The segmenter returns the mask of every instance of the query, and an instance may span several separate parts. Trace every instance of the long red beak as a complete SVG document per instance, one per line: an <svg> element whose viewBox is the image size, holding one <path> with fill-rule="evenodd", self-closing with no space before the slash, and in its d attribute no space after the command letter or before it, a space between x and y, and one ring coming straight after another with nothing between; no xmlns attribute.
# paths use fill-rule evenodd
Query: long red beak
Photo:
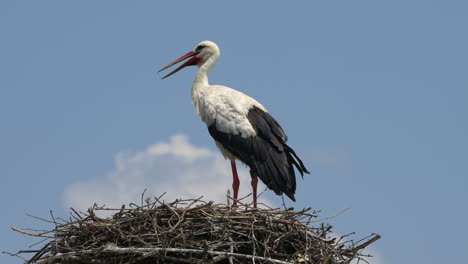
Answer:
<svg viewBox="0 0 468 264"><path fill-rule="evenodd" d="M162 79L164 79L172 75L177 72L183 68L187 66L196 65L202 60L194 55L196 55L199 53L192 51L191 51L186 54L159 70L158 72L160 72L188 58L192 57L191 59L187 61L171 72L163 77Z"/></svg>

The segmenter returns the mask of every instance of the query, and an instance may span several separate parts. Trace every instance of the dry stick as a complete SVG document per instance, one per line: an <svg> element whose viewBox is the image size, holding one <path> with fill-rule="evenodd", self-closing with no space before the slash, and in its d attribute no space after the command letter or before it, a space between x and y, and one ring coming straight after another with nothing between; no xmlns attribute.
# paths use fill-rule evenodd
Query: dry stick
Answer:
<svg viewBox="0 0 468 264"><path fill-rule="evenodd" d="M50 239L51 238L45 238L29 246L29 248L31 248L46 241Z"/></svg>
<svg viewBox="0 0 468 264"><path fill-rule="evenodd" d="M70 208L71 211L75 213L75 214L79 219L80 220L84 219L82 217L74 208ZM78 220L77 217L76 220Z"/></svg>
<svg viewBox="0 0 468 264"><path fill-rule="evenodd" d="M146 187L141 195L141 207L145 206L144 205L143 203L144 199L144 195L146 191Z"/></svg>
<svg viewBox="0 0 468 264"><path fill-rule="evenodd" d="M255 264L255 260L254 256L256 255L256 240L257 242L255 235L255 230L254 226L256 221L254 217L254 221L252 221L251 226L251 237L253 241L252 242L253 251L252 258L252 263Z"/></svg>
<svg viewBox="0 0 468 264"><path fill-rule="evenodd" d="M46 219L35 216L29 214L25 214L28 216L36 219L50 223L54 224L53 223L55 222Z"/></svg>
<svg viewBox="0 0 468 264"><path fill-rule="evenodd" d="M50 210L50 214L52 218L53 222L54 223L56 228L58 227L58 223L57 223L53 214L53 212L54 211Z"/></svg>
<svg viewBox="0 0 468 264"><path fill-rule="evenodd" d="M166 193L165 191L163 194L156 198L157 197L153 197L155 200L156 201L155 204L158 203L162 205L163 205L163 201L162 203L160 200Z"/></svg>
<svg viewBox="0 0 468 264"><path fill-rule="evenodd" d="M55 238L55 236L51 236L39 234L30 233L16 228L14 227L10 227L12 230L17 232L31 236L46 238Z"/></svg>
<svg viewBox="0 0 468 264"><path fill-rule="evenodd" d="M54 231L55 230L50 230L36 229L28 228L24 228L23 231L31 231L40 232L35 234L37 234L42 235L50 233L53 233Z"/></svg>
<svg viewBox="0 0 468 264"><path fill-rule="evenodd" d="M350 207L343 209L343 210L336 214L336 215L323 218L316 220L311 221L308 223L318 222L329 219L334 218L338 216L351 208L352 207Z"/></svg>
<svg viewBox="0 0 468 264"><path fill-rule="evenodd" d="M57 260L62 260L70 257L75 259L80 257L80 255L93 254L101 252L120 253L126 254L127 253L144 255L150 253L170 252L177 253L206 253L212 255L229 257L229 256L241 258L246 259L254 259L264 261L268 261L272 263L281 264L292 264L289 262L262 257L249 255L245 254L217 251L193 249L166 248L124 248L118 247L111 245L109 245L102 249L86 250L71 252L64 253L47 259L38 263L38 264L42 264L53 263Z"/></svg>
<svg viewBox="0 0 468 264"><path fill-rule="evenodd" d="M20 251L17 253L12 253L4 251L2 251L2 254L7 254L13 257L17 257L22 259L25 262L29 261L25 258L24 258L18 254L25 252L28 253L30 252L28 251ZM34 252L33 250L32 253Z"/></svg>
<svg viewBox="0 0 468 264"><path fill-rule="evenodd" d="M230 253L233 253L234 251L234 242L231 236L229 236L229 240L232 244L230 246ZM231 256L229 256L229 263L232 264L233 264L233 257Z"/></svg>
<svg viewBox="0 0 468 264"><path fill-rule="evenodd" d="M370 239L366 242L360 245L355 247L355 248L352 249L355 251L357 251L366 247L377 240L381 238L381 236L377 234L376 233L374 237Z"/></svg>
<svg viewBox="0 0 468 264"><path fill-rule="evenodd" d="M49 242L40 249L27 263L32 263L39 259L45 254L47 254L47 250L46 250L51 244L51 242Z"/></svg>
<svg viewBox="0 0 468 264"><path fill-rule="evenodd" d="M167 232L171 232L177 227L178 227L184 218L185 215L188 209L195 203L202 198L204 197L202 196L199 197L199 198L193 201L189 204L183 212L181 216L179 217L179 221Z"/></svg>
<svg viewBox="0 0 468 264"><path fill-rule="evenodd" d="M227 192L226 198L226 202L229 207L231 206L231 199L232 199L230 195L230 189L228 189Z"/></svg>

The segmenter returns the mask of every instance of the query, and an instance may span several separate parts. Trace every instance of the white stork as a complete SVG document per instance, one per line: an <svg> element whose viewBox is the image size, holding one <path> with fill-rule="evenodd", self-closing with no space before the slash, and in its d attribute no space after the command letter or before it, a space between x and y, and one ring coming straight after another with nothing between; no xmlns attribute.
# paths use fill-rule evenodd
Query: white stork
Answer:
<svg viewBox="0 0 468 264"><path fill-rule="evenodd" d="M308 172L300 158L296 154L293 149L286 144L287 137L279 123L267 112L266 108L254 99L234 89L220 85L210 85L208 81L208 75L220 56L220 51L217 45L210 41L203 41L196 46L194 50L189 52L160 70L161 71L170 67L175 64L187 59L187 61L164 77L168 77L185 67L195 65L199 67L191 91L193 103L203 122L207 125L209 132L214 139L216 144L226 159L231 161L233 179L234 205L238 198L239 180L235 161L239 160L249 166L252 182L254 207L257 208L257 182L259 177L266 186L278 195L285 194L295 202L296 179L293 164L302 175Z"/></svg>

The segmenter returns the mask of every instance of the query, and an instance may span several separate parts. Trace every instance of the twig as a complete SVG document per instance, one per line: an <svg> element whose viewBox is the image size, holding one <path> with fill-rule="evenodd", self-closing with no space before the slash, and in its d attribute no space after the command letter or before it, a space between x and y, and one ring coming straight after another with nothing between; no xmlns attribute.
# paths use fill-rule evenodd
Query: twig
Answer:
<svg viewBox="0 0 468 264"><path fill-rule="evenodd" d="M377 240L381 238L381 236L377 234L372 234L375 236L373 237L366 242L353 248L353 249L355 252L362 249L366 247Z"/></svg>
<svg viewBox="0 0 468 264"><path fill-rule="evenodd" d="M17 232L31 236L46 238L55 238L54 236L50 236L41 234L36 234L28 232L18 229L14 227L10 227L12 230Z"/></svg>
<svg viewBox="0 0 468 264"><path fill-rule="evenodd" d="M182 221L183 220L186 213L189 208L195 203L202 198L204 197L202 196L200 196L200 197L190 203L183 212L179 219L179 221L168 231L170 232L172 231L179 226Z"/></svg>
<svg viewBox="0 0 468 264"><path fill-rule="evenodd" d="M309 221L309 223L318 222L333 218L334 218L340 215L351 208L352 207L347 207L349 208L346 208L342 210L338 213L336 215L323 218L316 220Z"/></svg>

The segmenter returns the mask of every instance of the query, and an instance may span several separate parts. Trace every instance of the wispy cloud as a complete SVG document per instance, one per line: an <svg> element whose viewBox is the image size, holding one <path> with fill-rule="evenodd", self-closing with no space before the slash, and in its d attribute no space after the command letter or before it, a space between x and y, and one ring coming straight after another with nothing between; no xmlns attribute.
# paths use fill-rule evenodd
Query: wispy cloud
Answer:
<svg viewBox="0 0 468 264"><path fill-rule="evenodd" d="M84 210L96 203L100 205L119 207L123 204L139 201L142 193L146 189L145 196L158 196L165 192L164 200L172 201L178 198L196 198L203 195L204 199L219 202L226 202L226 191L231 188L232 180L230 165L218 152L191 144L185 135L175 135L167 142L160 142L150 145L143 151L134 153L126 152L120 152L115 155L115 169L107 174L90 180L75 182L68 186L64 192L64 202L67 207ZM241 182L240 195L245 195L251 192L250 177L248 170L238 162L238 169ZM263 184L258 190L264 189Z"/></svg>

